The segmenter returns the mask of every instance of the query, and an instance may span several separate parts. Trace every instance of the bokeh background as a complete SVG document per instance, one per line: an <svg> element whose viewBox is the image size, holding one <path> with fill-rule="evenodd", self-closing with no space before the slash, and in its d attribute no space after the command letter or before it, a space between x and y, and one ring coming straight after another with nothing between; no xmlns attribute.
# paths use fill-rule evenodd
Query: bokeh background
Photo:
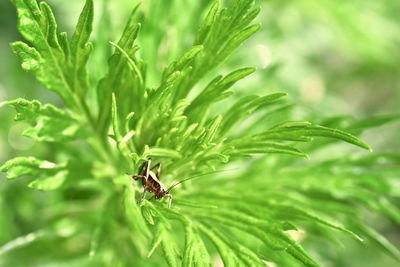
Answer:
<svg viewBox="0 0 400 267"><path fill-rule="evenodd" d="M400 0L367 1L363 0L344 1L316 0L257 1L263 9L258 19L263 25L263 29L244 45L228 63L235 65L255 65L259 71L246 83L239 83L243 91L262 92L286 91L297 106L300 115L316 122L322 116L349 115L360 118L384 114L400 114ZM160 18L159 24L147 26L144 30L151 32L152 27L160 27L165 34L161 37L149 35L141 41L144 48L148 38L158 38L166 40L166 51L161 51L155 56L144 49L140 52L154 67L154 72L149 74L150 80L156 81L162 66L190 45L194 30L209 1L194 1L176 0L166 4L155 0L143 2L143 6ZM0 101L21 97L59 104L59 98L42 88L31 75L22 70L16 57L12 53L8 43L21 39L16 28L16 13L10 1L0 0ZM35 219L35 208L44 198L57 198L57 193L39 193L27 188L23 180L6 181L0 173L0 246L10 240L39 227L40 221ZM14 122L12 109L1 108L0 113L0 163L14 156L30 155L34 149L36 156L51 154L51 147L38 144L20 135L26 125ZM333 266L399 266L393 260L384 254L348 240L343 240L346 246L342 248L333 247L326 251L327 256L337 259ZM109 13L104 12L105 1L95 1L96 26L100 23L107 24L110 30L107 34L98 32L93 36L97 40L116 40L135 1L123 0L108 1L107 6ZM368 132L363 138L377 151L400 151L399 123L392 123ZM60 29L71 34L84 0L48 0L55 12ZM400 230L394 225L370 215L378 230L400 248ZM97 67L93 77L101 75L105 68L105 60L110 48L95 44L95 56L91 63ZM176 12L188 8L188 13Z"/></svg>

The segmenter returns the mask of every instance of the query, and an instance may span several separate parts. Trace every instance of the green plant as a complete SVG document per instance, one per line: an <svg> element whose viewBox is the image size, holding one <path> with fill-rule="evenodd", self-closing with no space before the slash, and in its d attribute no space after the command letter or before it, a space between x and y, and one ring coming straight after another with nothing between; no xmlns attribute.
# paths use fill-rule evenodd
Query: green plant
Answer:
<svg viewBox="0 0 400 267"><path fill-rule="evenodd" d="M358 121L345 117L332 118L317 125L309 122L292 120L291 105L283 99L286 94L277 92L263 96L249 95L239 98L230 90L234 84L254 72L254 68L241 68L224 75L213 76L220 72L217 68L230 54L259 29L260 25L251 23L260 11L250 0L237 0L224 9L216 0L196 32L192 46L181 56L163 69L158 87L152 88L148 85L146 59L142 60L136 40L142 25L136 22L140 16L139 7L135 8L118 43L109 43L115 50L108 62L108 72L95 86L89 82L87 63L92 49L89 39L92 30L93 0L87 0L71 40L66 33L58 33L54 16L48 4L31 0L14 0L19 16L19 30L28 43L14 42L11 47L21 60L23 69L32 72L46 88L57 93L66 106L61 108L35 100L17 99L1 103L16 108L16 120L24 120L32 124L23 134L51 146L53 151L46 160L30 157L18 157L6 162L0 170L6 172L9 179L27 175L33 177L28 187L48 192L45 207L38 215L40 223L34 232L10 242L0 249L0 263L16 266L31 262L45 264L69 262L82 266L116 265L123 266L163 266L165 261L171 266L210 266L218 254L226 266L264 266L271 261L283 266L320 266L292 236L302 232L308 236L336 240L333 231L342 232L358 240L368 239L375 242L396 258L400 259L398 250L363 222L360 206L375 210L400 223L398 208L389 201L395 196L390 189L394 171L384 166L400 164L400 156L391 154L351 157L323 157L305 162L306 153L328 150L334 140L342 140L366 149L371 148L355 136L363 130L398 118L390 116ZM163 164L162 180L166 185L196 175L205 175L200 179L189 181L173 191L174 201L169 210L164 201L145 200L141 206L135 203L143 188L127 175L137 173L139 165L150 157ZM236 170L216 173L232 162L241 163ZM158 69L151 69L152 76L156 76ZM315 142L315 137L329 138ZM380 165L388 171L376 170Z"/></svg>

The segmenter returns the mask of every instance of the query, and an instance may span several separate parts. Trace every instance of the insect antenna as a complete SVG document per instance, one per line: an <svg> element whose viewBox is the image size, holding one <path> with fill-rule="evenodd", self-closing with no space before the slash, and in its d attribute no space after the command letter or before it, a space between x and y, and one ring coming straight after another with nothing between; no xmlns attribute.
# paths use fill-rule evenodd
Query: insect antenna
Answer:
<svg viewBox="0 0 400 267"><path fill-rule="evenodd" d="M168 193L175 187L180 184L189 180L190 180L204 176L212 174L226 172L236 170L238 169L236 168L232 169L224 170L219 170L206 173L195 175L181 180L172 185L167 189L167 193Z"/></svg>

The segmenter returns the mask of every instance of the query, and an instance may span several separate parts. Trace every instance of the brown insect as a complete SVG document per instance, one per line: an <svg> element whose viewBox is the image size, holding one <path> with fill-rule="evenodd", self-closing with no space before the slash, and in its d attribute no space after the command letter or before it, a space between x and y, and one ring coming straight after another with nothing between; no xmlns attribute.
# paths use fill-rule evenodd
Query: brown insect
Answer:
<svg viewBox="0 0 400 267"><path fill-rule="evenodd" d="M157 169L155 174L151 169L151 159L147 159L149 160L143 164L140 169L138 175L134 175L131 177L135 180L142 179L143 189L142 198L138 202L141 203L145 197L148 192L154 193L155 199L160 199L164 197L169 198L168 207L171 207L172 201L172 196L169 192L176 184L168 188L160 181L161 163L154 165Z"/></svg>
<svg viewBox="0 0 400 267"><path fill-rule="evenodd" d="M215 171L201 174L197 175L187 178L181 180L175 183L168 188L160 181L161 163L159 163L152 168L151 165L151 160L150 158L145 162L143 163L139 170L139 175L134 175L131 177L135 180L142 180L143 192L141 198L137 203L141 203L146 196L147 192L154 193L154 199L160 199L166 197L169 199L168 204L169 209L172 203L173 196L169 193L174 187L188 180L196 178L202 176L214 173L224 172L230 170ZM157 169L155 173L151 170L155 168Z"/></svg>

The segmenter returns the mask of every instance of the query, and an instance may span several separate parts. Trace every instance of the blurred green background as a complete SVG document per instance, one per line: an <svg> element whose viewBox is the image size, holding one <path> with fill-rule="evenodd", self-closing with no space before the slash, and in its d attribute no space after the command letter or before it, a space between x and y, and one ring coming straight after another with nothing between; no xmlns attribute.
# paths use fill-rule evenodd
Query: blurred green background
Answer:
<svg viewBox="0 0 400 267"><path fill-rule="evenodd" d="M381 114L400 114L400 0L365 1L361 0L346 1L314 0L284 0L257 1L263 9L258 19L264 27L229 60L229 65L255 65L259 70L247 84L240 83L240 89L247 92L286 91L298 106L298 113L312 121L317 121L323 116L349 115L360 118ZM21 39L16 28L16 13L10 1L2 0L0 6L0 101L21 97L59 104L58 98L44 89L34 80L33 76L22 71L16 58L9 47L9 43ZM0 246L10 240L39 228L44 221L35 217L35 211L45 199L57 198L57 193L40 193L26 188L24 180L6 181L0 173ZM161 4L157 9L158 1L143 1L144 7L154 11L154 16L161 16L166 11L174 21L160 19L159 24L151 27L160 27L175 41L170 43L168 53L162 60L167 61L181 52L190 45L194 30L209 1L174 0L168 5ZM1 108L0 113L0 163L14 156L30 155L33 148L36 154L51 157L51 147L36 144L20 135L24 128L24 123L13 123L13 112L9 109ZM326 262L326 266L399 266L395 262L381 253L345 240L346 248L330 248L324 256L333 260ZM135 1L117 0L108 2L111 17L104 16L102 1L96 1L95 22L109 24L110 33L94 33L97 40L116 40ZM396 151L400 150L399 123L394 123L373 130L363 137L377 151ZM71 33L84 1L80 0L48 0L55 12L60 30ZM371 220L375 220L376 227L396 244L400 244L400 231L389 222L376 219L371 214ZM96 58L91 62L98 65L96 76L104 72L106 63L101 61L107 54L107 47L95 45ZM142 48L142 56L161 71L162 64L157 61L151 50ZM173 11L177 7L189 9L187 13ZM155 82L159 73L154 71L150 76ZM148 35L143 37L142 44L146 44L146 38L158 38ZM167 23L169 27L163 27L162 23ZM147 30L151 32L149 24Z"/></svg>

